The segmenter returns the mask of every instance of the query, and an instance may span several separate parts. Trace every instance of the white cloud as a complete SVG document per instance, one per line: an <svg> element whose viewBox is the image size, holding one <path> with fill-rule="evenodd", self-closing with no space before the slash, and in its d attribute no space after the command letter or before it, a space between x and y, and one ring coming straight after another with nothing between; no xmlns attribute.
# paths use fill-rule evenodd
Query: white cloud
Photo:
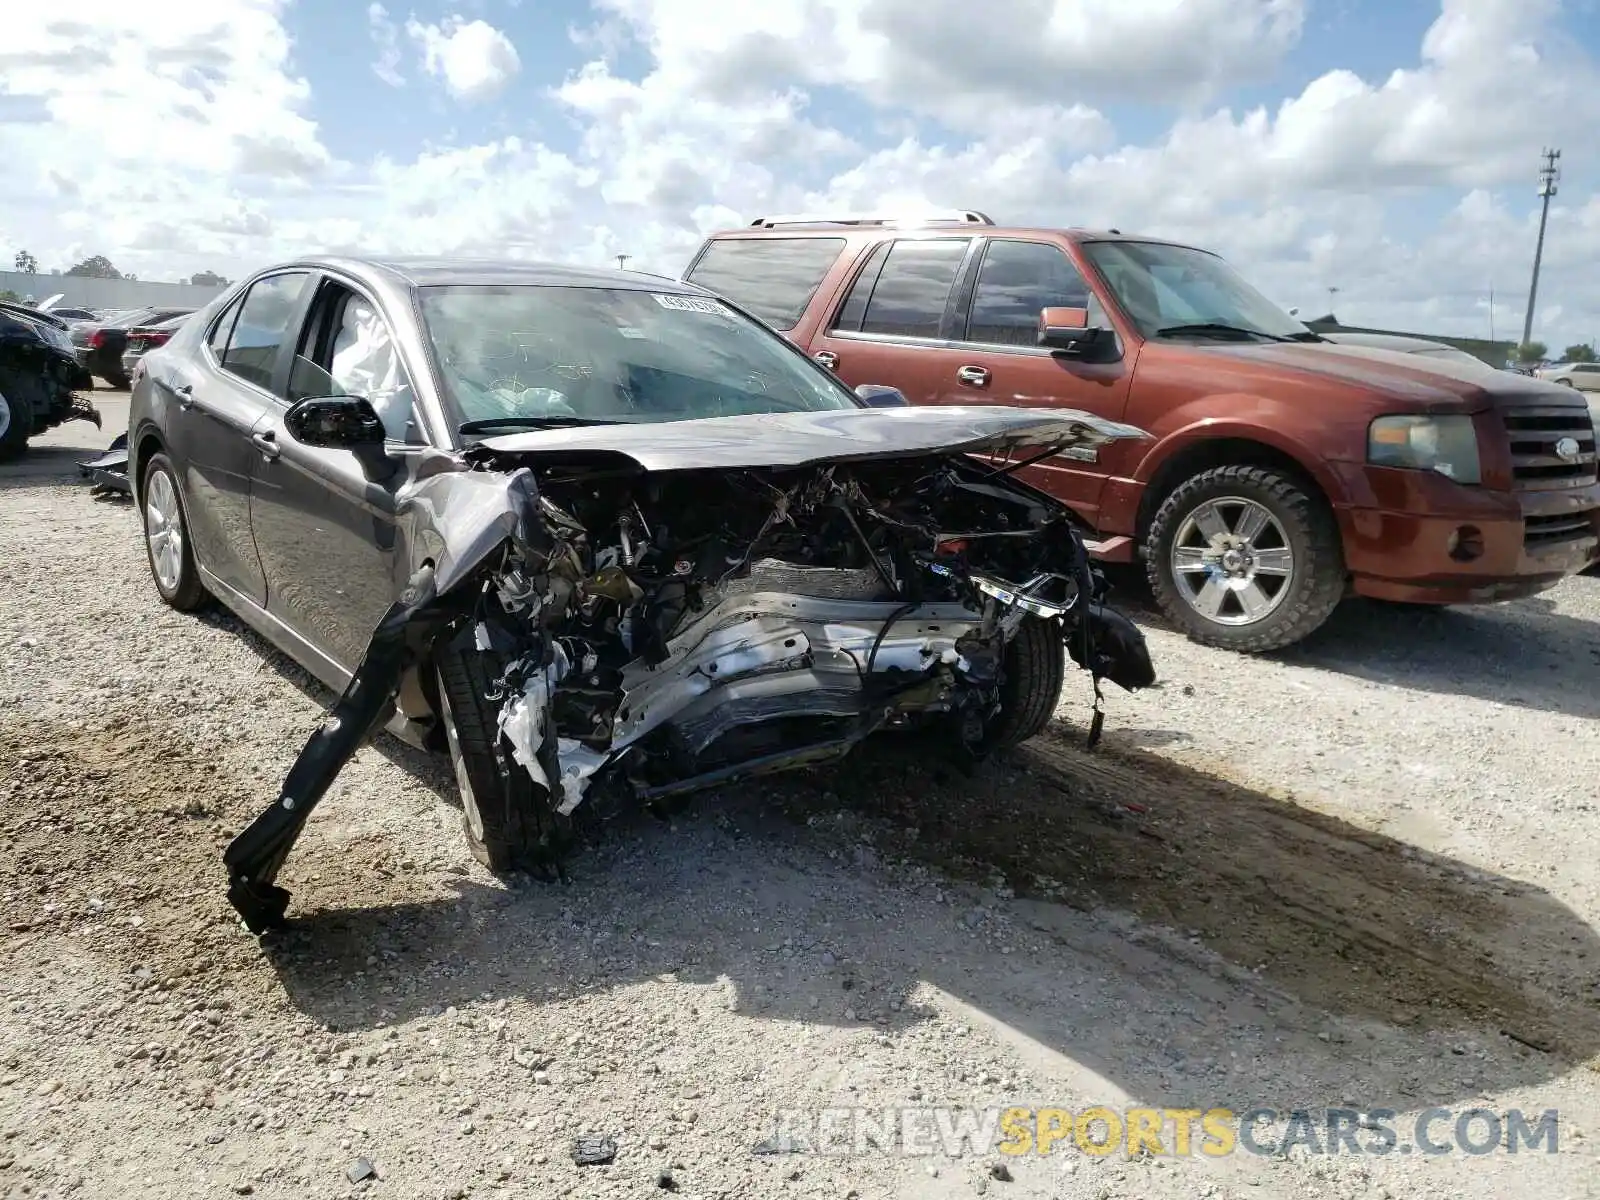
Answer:
<svg viewBox="0 0 1600 1200"><path fill-rule="evenodd" d="M425 24L414 19L408 20L405 30L421 49L425 70L443 80L452 95L469 102L485 101L498 93L520 71L520 62L516 49L504 33L481 20L466 21L459 17L450 17L441 24Z"/></svg>
<svg viewBox="0 0 1600 1200"><path fill-rule="evenodd" d="M1246 110L1219 106L1219 95L1249 80L1264 88L1305 32L1308 0L989 0L765 0L758 25L730 0L598 0L594 27L575 40L590 62L564 80L544 80L580 134L569 153L541 144L515 112L498 118L490 100L523 66L506 35L479 19L404 24L425 70L460 100L479 102L494 138L370 162L335 162L307 114L308 88L292 69L280 0L224 0L153 23L106 0L82 0L75 24L53 23L30 5L0 48L0 162L13 163L0 262L25 245L51 264L98 251L147 278L215 269L227 274L306 248L495 253L604 262L625 251L640 268L676 272L705 231L772 210L905 204L971 205L1013 222L1113 226L1196 242L1223 251L1278 300L1311 315L1327 308L1330 285L1345 320L1426 331L1488 333L1488 287L1494 285L1496 333L1519 332L1537 219L1531 182L1541 144L1565 144L1575 169L1551 213L1538 335L1555 344L1600 335L1600 203L1580 155L1600 121L1600 73L1583 48L1564 38L1557 0L1445 0L1421 44L1393 51L1398 69L1368 78L1335 68L1275 102ZM1171 125L1158 136L1130 141L1104 114L1129 101L1171 107ZM376 2L367 11L379 77L399 81L398 19ZM150 117L126 127L104 116L123 107ZM625 68L644 49L645 72Z"/></svg>
<svg viewBox="0 0 1600 1200"><path fill-rule="evenodd" d="M403 86L405 81L400 69L402 56L399 40L399 32L384 6L374 0L367 9L369 29L377 55L371 67L379 79L393 87Z"/></svg>

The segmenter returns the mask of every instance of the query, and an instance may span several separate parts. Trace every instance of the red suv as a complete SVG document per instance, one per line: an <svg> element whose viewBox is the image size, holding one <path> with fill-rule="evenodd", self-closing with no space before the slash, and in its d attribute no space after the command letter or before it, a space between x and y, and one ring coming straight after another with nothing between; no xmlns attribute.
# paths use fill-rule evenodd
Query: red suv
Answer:
<svg viewBox="0 0 1600 1200"><path fill-rule="evenodd" d="M1067 502L1095 532L1102 559L1129 562L1142 555L1156 597L1167 614L1197 641L1245 651L1280 649L1312 633L1348 593L1401 602L1445 604L1507 600L1546 590L1600 558L1600 500L1594 419L1580 394L1491 368L1324 340L1267 299L1216 255L1194 247L1108 230L1000 228L981 213L965 211L906 220L871 215L773 217L707 239L684 274L773 325L850 385L892 385L913 404L1063 406L1140 426L1153 435L1024 467L1024 477Z"/></svg>

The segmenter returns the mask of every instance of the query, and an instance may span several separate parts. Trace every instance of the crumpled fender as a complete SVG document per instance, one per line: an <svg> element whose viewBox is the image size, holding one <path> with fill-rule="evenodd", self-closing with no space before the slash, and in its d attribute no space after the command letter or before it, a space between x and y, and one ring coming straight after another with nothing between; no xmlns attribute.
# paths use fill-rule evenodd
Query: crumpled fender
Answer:
<svg viewBox="0 0 1600 1200"><path fill-rule="evenodd" d="M286 777L277 801L231 841L223 855L229 876L228 899L254 934L282 923L290 894L274 884L278 873L319 800L363 740L380 724L410 660L451 616L452 600L438 590L434 569L428 565L414 575L403 593L380 620L361 662L342 695L308 741Z"/></svg>

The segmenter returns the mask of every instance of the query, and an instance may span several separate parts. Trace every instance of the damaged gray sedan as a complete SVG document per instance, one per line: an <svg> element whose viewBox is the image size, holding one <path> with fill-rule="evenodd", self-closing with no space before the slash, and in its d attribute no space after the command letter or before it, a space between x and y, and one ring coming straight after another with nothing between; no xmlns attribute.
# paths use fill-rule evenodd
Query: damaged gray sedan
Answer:
<svg viewBox="0 0 1600 1200"><path fill-rule="evenodd" d="M452 758L472 853L491 869L550 871L592 822L724 782L835 759L881 729L930 729L951 752L973 761L1036 734L1054 713L1069 658L1093 676L1097 733L1101 679L1134 689L1155 681L1141 633L1103 603L1105 587L1066 508L1013 477L1017 467L1054 454L1145 434L1080 412L987 406L910 408L892 388L850 389L747 313L693 286L633 273L502 263L317 259L276 266L234 286L137 367L128 438L129 465L155 585L166 603L185 611L217 599L341 695L265 811L226 848L230 900L256 932L283 921L289 897L275 879L310 813L361 742L378 727Z"/></svg>

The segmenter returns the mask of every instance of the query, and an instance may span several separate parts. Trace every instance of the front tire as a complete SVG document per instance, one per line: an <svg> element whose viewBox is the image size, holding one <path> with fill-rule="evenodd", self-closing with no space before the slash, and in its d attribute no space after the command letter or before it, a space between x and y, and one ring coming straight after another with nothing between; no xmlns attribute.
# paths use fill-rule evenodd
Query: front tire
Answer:
<svg viewBox="0 0 1600 1200"><path fill-rule="evenodd" d="M499 674L497 662L474 646L470 631L443 644L434 653L441 720L462 805L464 833L472 856L494 873L503 874L534 863L542 851L556 851L569 823L552 810L547 793L515 762L503 776L496 748L500 738L498 705L487 697Z"/></svg>
<svg viewBox="0 0 1600 1200"><path fill-rule="evenodd" d="M13 388L9 393L0 388L0 463L18 457L25 452L32 432L32 408L28 401Z"/></svg>
<svg viewBox="0 0 1600 1200"><path fill-rule="evenodd" d="M1234 464L1211 469L1194 476L1171 493L1157 511L1146 538L1148 577L1156 600L1164 613L1196 643L1250 653L1276 650L1298 642L1323 625L1344 596L1346 581L1339 530L1329 507L1302 483L1277 469Z"/></svg>
<svg viewBox="0 0 1600 1200"><path fill-rule="evenodd" d="M1006 651L1000 694L1001 709L988 733L987 741L994 749L1008 749L1039 734L1050 722L1058 705L1064 681L1066 654L1059 629L1054 623L1032 615L1026 615Z"/></svg>
<svg viewBox="0 0 1600 1200"><path fill-rule="evenodd" d="M190 612L202 607L207 597L194 560L184 502L175 467L164 453L155 453L144 468L140 493L148 560L153 580L163 601L175 610Z"/></svg>

